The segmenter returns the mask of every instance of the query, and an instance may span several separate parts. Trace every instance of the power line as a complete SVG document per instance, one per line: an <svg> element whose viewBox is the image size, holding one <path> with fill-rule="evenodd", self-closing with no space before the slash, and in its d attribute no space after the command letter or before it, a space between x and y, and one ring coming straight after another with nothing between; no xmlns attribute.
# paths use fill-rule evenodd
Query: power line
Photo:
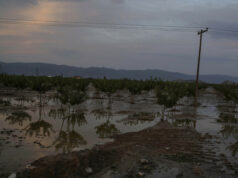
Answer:
<svg viewBox="0 0 238 178"><path fill-rule="evenodd" d="M96 22L78 21L65 21L47 20L38 20L26 19L22 19L4 18L0 18L0 22L11 22L9 21L15 22L19 22L36 23L46 23L53 24L51 23L58 24L70 24L93 25L101 25L118 26L122 26L139 27L156 27L161 28L159 27L168 28L173 28L190 29L198 29L202 27L200 26L184 26L166 25L159 25L137 24L119 23L112 23L100 22Z"/></svg>
<svg viewBox="0 0 238 178"><path fill-rule="evenodd" d="M137 30L157 30L161 31L178 32L193 32L194 34L194 29L193 31L191 30L176 29L174 28L175 29L161 28L151 28L147 27L143 28L135 27L127 27L111 26L102 26L86 25L76 25L66 24L68 25L64 24L48 24L47 25L48 26L52 26L69 27L74 27L78 28L76 27L92 28L96 28L111 29L120 29ZM41 24L35 24L21 23L6 23L9 24L17 24L34 25L41 25ZM47 24L42 24L43 25L45 25Z"/></svg>
<svg viewBox="0 0 238 178"><path fill-rule="evenodd" d="M42 20L34 20L18 19L0 18L0 23L11 24L16 24L35 25L43 25L54 26L73 27L82 27L97 28L101 28L120 29L127 29L146 30L152 30L169 31L194 32L195 29L201 28L201 27L181 26L177 26L153 25L137 24L113 23L93 22L72 21L62 21Z"/></svg>
<svg viewBox="0 0 238 178"><path fill-rule="evenodd" d="M147 30L157 30L161 31L182 32L193 32L196 30L203 28L202 26L188 26L168 25L159 25L155 24L151 25L145 24L141 24L115 23L97 22L77 21L66 21L60 20L62 21L54 20L40 20L26 19L6 18L0 18L0 23L5 24L13 24L34 25L41 25L52 26L69 27L73 27L80 28L78 27L93 28L101 28L116 29ZM210 32L234 33L238 33L238 30L223 29L221 28L210 27Z"/></svg>
<svg viewBox="0 0 238 178"><path fill-rule="evenodd" d="M209 29L213 32L223 32L227 33L225 32L232 33L238 33L238 29L236 32L236 30L232 30L217 28L211 28Z"/></svg>

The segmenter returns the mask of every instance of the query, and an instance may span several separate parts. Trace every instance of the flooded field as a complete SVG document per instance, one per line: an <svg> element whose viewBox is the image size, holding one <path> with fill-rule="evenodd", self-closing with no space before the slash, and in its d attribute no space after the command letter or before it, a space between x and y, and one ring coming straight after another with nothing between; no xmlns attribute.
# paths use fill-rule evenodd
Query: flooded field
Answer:
<svg viewBox="0 0 238 178"><path fill-rule="evenodd" d="M175 128L183 128L185 132L190 131L200 134L203 140L199 147L198 156L191 151L193 159L192 164L185 160L190 158L180 154L181 150L187 151L191 155L185 143L183 148L183 141L167 146L159 146L165 150L158 153L163 154L163 158L159 158L153 161L154 164L148 174L152 177L178 177L182 172L182 177L193 177L198 176L214 177L222 175L232 177L238 177L238 163L237 159L238 143L238 108L234 103L225 101L213 88L208 88L200 92L198 108L193 106L193 98L185 97L179 100L175 106L163 112L163 107L157 104L157 99L154 91L144 92L138 95L131 95L129 91L122 90L110 95L102 92L98 92L92 87L87 90L87 100L79 105L73 106L63 106L53 98L54 92L48 92L42 99L42 106L39 105L39 98L38 94L31 91L25 91L5 90L1 92L3 100L11 103L1 107L0 114L0 173L10 173L22 170L31 166L32 162L40 158L51 155L95 148L96 145L102 145L109 142L109 148L113 145L114 138L119 135L120 144L124 142L123 135L137 132L139 134L162 123L166 123ZM101 175L101 177L121 177L114 171L108 170ZM137 175L142 172L144 177L145 171L140 171L137 165L136 172L130 172L131 175ZM172 134L164 132L161 137ZM125 168L118 168L125 172ZM149 140L150 136L144 138ZM142 160L143 155L139 154ZM129 138L134 138L132 134ZM173 163L165 161L173 161Z"/></svg>
<svg viewBox="0 0 238 178"><path fill-rule="evenodd" d="M73 108L63 107L48 95L48 97L43 98L43 105L39 107L39 100L36 93L26 93L24 97L18 96L12 96L4 97L4 100L9 101L11 105L2 108L0 112L0 136L1 146L0 171L12 172L26 167L28 163L47 155L70 152L90 148L97 144L102 144L108 142L113 141L112 137L116 134L138 131L154 125L159 120L158 113L160 109L159 105L156 105L156 99L152 96L146 99L142 96L135 96L136 104L131 104L131 98L123 92L125 96L116 96L109 99L105 96L90 97L83 103ZM91 90L88 95L93 94Z"/></svg>

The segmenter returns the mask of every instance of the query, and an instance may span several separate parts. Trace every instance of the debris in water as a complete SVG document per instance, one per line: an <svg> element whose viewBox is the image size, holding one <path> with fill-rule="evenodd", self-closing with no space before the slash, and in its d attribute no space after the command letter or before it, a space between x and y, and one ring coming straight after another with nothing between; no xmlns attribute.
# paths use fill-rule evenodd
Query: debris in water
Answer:
<svg viewBox="0 0 238 178"><path fill-rule="evenodd" d="M26 167L26 169L33 169L37 167L30 165L32 164L27 164Z"/></svg>
<svg viewBox="0 0 238 178"><path fill-rule="evenodd" d="M138 172L138 176L143 177L146 175L142 172Z"/></svg>
<svg viewBox="0 0 238 178"><path fill-rule="evenodd" d="M143 158L144 159L142 159L139 161L143 164L148 164L149 162L149 161Z"/></svg>
<svg viewBox="0 0 238 178"><path fill-rule="evenodd" d="M8 178L16 178L16 173L12 173Z"/></svg>
<svg viewBox="0 0 238 178"><path fill-rule="evenodd" d="M92 168L89 167L84 170L89 174L91 174L93 172Z"/></svg>

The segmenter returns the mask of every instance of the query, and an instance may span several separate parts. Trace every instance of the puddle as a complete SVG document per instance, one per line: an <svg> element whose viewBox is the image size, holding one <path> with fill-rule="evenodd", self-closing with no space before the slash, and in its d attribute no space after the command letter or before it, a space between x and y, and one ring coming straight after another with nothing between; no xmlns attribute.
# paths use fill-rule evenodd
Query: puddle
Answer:
<svg viewBox="0 0 238 178"><path fill-rule="evenodd" d="M236 174L238 167L237 155L238 149L238 117L237 112L238 106L231 102L227 102L220 97L216 95L215 91L209 88L210 92L201 93L200 96L199 103L201 103L200 107L195 108L190 106L185 106L181 108L181 113L171 119L168 120L178 126L188 127L193 128L204 135L211 137L210 142L204 145L204 150L211 153L211 157L205 157L205 161L214 161L216 165L222 167L220 168L229 174ZM182 114L183 117L179 117Z"/></svg>
<svg viewBox="0 0 238 178"><path fill-rule="evenodd" d="M125 101L127 97L125 99L121 98L118 101L115 97L111 102L107 99L89 99L77 107L61 107L61 105L52 99L45 98L43 101L48 104L40 107L37 97L35 97L31 100L26 99L23 101L18 98L13 97L3 98L6 100L10 101L12 107L17 106L28 109L22 109L15 111L1 111L0 116L0 172L12 172L26 167L26 165L35 160L48 155L52 155L60 153L66 153L91 148L97 144L102 144L113 141L112 137L116 134L139 131L152 126L158 122L159 118L156 113L160 110L160 106L155 103L156 99L149 103L141 97L134 98L141 101L136 104L131 104ZM127 118L132 116L137 117L131 119L131 122L128 122Z"/></svg>
<svg viewBox="0 0 238 178"><path fill-rule="evenodd" d="M123 90L112 95L107 99L108 95L88 93L89 98L83 103L76 107L65 107L62 109L61 105L52 99L46 98L43 101L48 104L40 108L37 97L27 100L22 101L17 98L11 97L5 98L14 106L21 105L25 109L19 110L23 113L15 113L12 111L1 111L0 116L0 171L12 172L26 167L28 163L45 156L61 153L66 153L85 149L89 149L98 144L102 144L113 141L112 137L116 134L131 132L136 132L152 126L161 121L161 115L162 107L156 104L156 98L152 92L142 94L135 96L131 96ZM238 162L237 160L238 142L238 109L237 105L226 101L215 93L213 89L210 88L205 91L200 93L199 101L200 105L196 108L192 106L193 99L185 97L179 101L177 106L168 110L165 114L165 119L178 127L185 127L194 129L203 135L211 139L202 148L209 154L204 156L204 161L213 162L228 174L236 174ZM160 172L155 173L155 175L168 175L162 168ZM179 170L175 166L172 170L174 175L178 174Z"/></svg>

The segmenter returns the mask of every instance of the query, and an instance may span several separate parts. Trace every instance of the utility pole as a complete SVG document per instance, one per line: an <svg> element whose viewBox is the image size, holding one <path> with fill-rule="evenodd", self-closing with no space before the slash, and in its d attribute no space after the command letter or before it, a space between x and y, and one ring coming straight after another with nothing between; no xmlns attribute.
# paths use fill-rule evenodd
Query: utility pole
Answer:
<svg viewBox="0 0 238 178"><path fill-rule="evenodd" d="M203 33L207 32L208 30L208 28L204 29L206 30L202 29L198 32L198 35L200 35L200 40L199 51L198 58L197 69L196 82L195 97L195 104L197 105L198 90L199 77L200 65L201 52L202 46L202 41Z"/></svg>

